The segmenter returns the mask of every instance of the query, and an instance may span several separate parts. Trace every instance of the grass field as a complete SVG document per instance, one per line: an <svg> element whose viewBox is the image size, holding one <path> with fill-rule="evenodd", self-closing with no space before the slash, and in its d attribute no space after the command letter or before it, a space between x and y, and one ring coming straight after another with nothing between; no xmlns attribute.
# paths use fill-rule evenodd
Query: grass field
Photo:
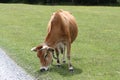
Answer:
<svg viewBox="0 0 120 80"><path fill-rule="evenodd" d="M120 78L120 7L89 6L90 7L84 6L46 6L38 5L16 4L0 4L0 47L2 47L8 54L11 58L12 58L29 73L35 77L39 80L119 80ZM78 36L76 40L72 45L71 55L72 57L71 61L75 68L74 73L69 73L68 69L67 64L64 64L61 68L57 68L54 61L54 63L51 67L50 71L42 73L39 72L39 68L40 66L39 61L35 53L31 52L30 49L40 43L42 43L46 35L46 32L47 24L49 20L52 13L58 9L62 9L70 11L75 17L77 21L79 28L79 32Z"/></svg>

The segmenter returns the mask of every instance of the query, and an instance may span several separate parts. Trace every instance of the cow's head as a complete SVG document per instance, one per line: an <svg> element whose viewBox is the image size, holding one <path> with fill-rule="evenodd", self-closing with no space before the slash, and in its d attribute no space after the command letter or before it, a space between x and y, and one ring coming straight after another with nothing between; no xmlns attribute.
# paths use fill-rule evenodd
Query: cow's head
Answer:
<svg viewBox="0 0 120 80"><path fill-rule="evenodd" d="M49 47L46 45L40 45L36 47L34 47L30 50L33 51L37 52L37 55L40 60L41 66L40 71L42 72L43 71L47 71L49 67L49 66L52 62L52 55L54 51L54 49L50 47Z"/></svg>

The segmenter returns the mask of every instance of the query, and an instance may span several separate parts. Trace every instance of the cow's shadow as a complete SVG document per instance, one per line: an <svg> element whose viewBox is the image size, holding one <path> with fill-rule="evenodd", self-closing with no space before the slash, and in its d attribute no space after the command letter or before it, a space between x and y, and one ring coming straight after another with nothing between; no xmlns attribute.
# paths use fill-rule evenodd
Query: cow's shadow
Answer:
<svg viewBox="0 0 120 80"><path fill-rule="evenodd" d="M60 75L65 76L69 76L73 75L80 74L83 72L82 69L77 68L73 66L74 67L74 71L72 72L71 73L68 69L68 65L66 64L62 65L60 66L62 67L58 67L55 65L53 65L50 71L53 72L59 73Z"/></svg>
<svg viewBox="0 0 120 80"><path fill-rule="evenodd" d="M55 66L57 65L52 65L50 69L49 70L49 71L42 72L41 73L39 69L36 73L40 75L43 75L51 72L52 73L53 72L59 74L64 77L69 76L73 75L72 76L79 74L80 74L84 71L81 69L77 68L73 66L74 67L74 71L72 72L71 73L68 69L68 65L67 64L63 64L63 65L60 66L62 67Z"/></svg>

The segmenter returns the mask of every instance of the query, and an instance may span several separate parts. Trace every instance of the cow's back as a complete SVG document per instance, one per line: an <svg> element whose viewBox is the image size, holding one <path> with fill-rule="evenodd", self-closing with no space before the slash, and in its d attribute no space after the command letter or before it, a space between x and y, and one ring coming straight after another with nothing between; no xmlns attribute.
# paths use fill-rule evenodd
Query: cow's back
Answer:
<svg viewBox="0 0 120 80"><path fill-rule="evenodd" d="M71 15L72 14L66 11L61 11L62 15L63 13L64 19L65 17L67 21L68 19L68 26L64 26L66 27L70 27L69 28L71 39L71 43L76 39L78 32L78 30L75 18Z"/></svg>
<svg viewBox="0 0 120 80"><path fill-rule="evenodd" d="M45 40L45 44L46 43L53 47L54 46L59 42L61 42L65 43L69 41L72 43L75 39L77 36L78 32L77 25L75 19L69 12L61 10L58 11L54 13L53 14L51 17L51 18L48 24L48 32L47 36Z"/></svg>

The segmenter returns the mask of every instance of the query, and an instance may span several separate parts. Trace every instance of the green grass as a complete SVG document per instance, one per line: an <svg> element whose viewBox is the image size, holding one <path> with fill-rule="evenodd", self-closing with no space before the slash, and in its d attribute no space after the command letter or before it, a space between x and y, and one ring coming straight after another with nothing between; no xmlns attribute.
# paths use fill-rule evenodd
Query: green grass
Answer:
<svg viewBox="0 0 120 80"><path fill-rule="evenodd" d="M120 78L120 7L115 7L93 6L88 6L90 7L82 6L46 6L38 5L16 4L0 4L0 45L7 53L13 59L28 72L35 77L40 80L119 80ZM52 13L58 9L62 9L70 11L75 17L77 21L79 28L79 32L78 36L76 40L72 45L71 55L72 59L71 58L72 64L73 64L75 69L74 73L69 73L68 69L67 64L63 64L62 68L57 68L54 63L51 67L50 71L42 73L39 72L39 68L40 66L39 61L35 53L31 52L30 49L38 44L43 42L46 35L47 24L49 20Z"/></svg>

